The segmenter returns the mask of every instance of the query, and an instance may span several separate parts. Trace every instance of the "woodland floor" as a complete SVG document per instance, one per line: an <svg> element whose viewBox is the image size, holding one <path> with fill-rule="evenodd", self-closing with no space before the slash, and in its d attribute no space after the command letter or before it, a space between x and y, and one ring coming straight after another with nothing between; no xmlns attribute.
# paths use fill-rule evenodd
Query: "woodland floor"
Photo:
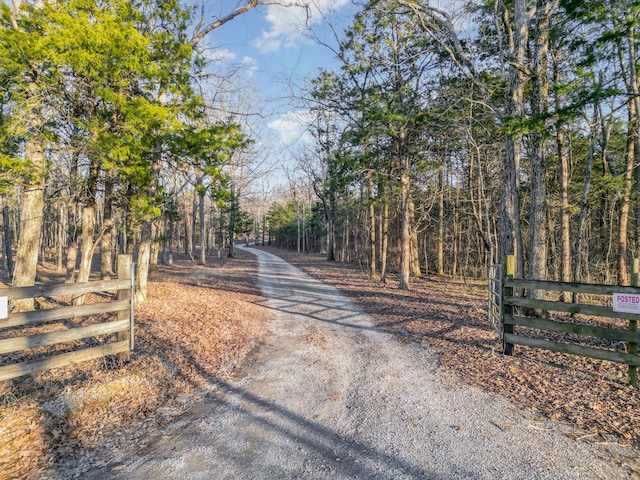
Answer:
<svg viewBox="0 0 640 480"><path fill-rule="evenodd" d="M120 367L113 359L94 360L71 367L42 372L0 384L0 479L29 478L74 478L92 466L103 464L113 452L131 445L187 412L200 401L215 380L224 380L255 346L269 313L262 305L257 286L257 266L254 256L240 251L236 259L210 259L207 267L199 266L187 259L178 260L171 266L164 266L151 276L148 301L136 307L136 327L135 348L130 363ZM57 272L45 265L39 275L45 283L59 280Z"/></svg>
<svg viewBox="0 0 640 480"><path fill-rule="evenodd" d="M136 347L130 363L120 367L112 360L96 360L73 367L44 372L0 384L0 478L67 478L108 460L112 452L125 448L182 415L197 403L215 379L226 379L257 343L269 314L256 286L257 266L253 256L240 251L236 259L210 259L208 267L197 266L189 260L179 259L171 266L163 267L151 277L148 302L136 308ZM626 384L626 366L520 347L512 358L501 355L497 334L488 323L486 313L486 288L482 283L430 276L412 281L412 291L398 290L396 278L390 277L386 285L368 279L365 271L356 266L325 262L320 256L294 254L269 248L309 274L339 288L373 319L379 328L397 334L402 341L428 344L439 353L441 366L466 382L499 394L537 414L577 427L576 439L604 443L621 443L640 448L640 393ZM55 281L57 273L45 267L41 273L42 281ZM638 460L628 459L632 470L640 471Z"/></svg>
<svg viewBox="0 0 640 480"><path fill-rule="evenodd" d="M441 366L467 383L496 393L527 409L559 422L578 427L576 438L594 442L627 444L640 449L640 392L627 384L627 366L520 346L515 346L515 356L502 355L498 334L489 324L487 316L487 291L486 282L430 276L412 280L412 290L399 290L397 278L391 275L385 285L369 279L364 269L357 266L325 261L320 257L261 247L278 254L297 267L346 293L363 311L370 315L379 328L396 333L405 341L427 343L439 353ZM595 323L594 319L582 318L583 323Z"/></svg>

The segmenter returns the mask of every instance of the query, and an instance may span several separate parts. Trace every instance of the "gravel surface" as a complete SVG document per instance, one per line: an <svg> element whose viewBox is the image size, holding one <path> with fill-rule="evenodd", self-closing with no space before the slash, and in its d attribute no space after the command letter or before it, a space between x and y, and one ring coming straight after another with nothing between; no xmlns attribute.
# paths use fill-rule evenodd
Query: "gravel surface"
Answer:
<svg viewBox="0 0 640 480"><path fill-rule="evenodd" d="M623 447L591 445L567 438L561 425L528 416L501 399L465 385L438 370L437 358L426 345L405 344L373 327L371 322L334 288L313 279L272 254L251 249L260 261L260 286L275 315L268 328L269 333L243 370L229 383L220 382L214 395L187 417L171 425L141 451L128 453L92 478L173 479L466 479L605 479L628 478L628 473L608 457Z"/></svg>

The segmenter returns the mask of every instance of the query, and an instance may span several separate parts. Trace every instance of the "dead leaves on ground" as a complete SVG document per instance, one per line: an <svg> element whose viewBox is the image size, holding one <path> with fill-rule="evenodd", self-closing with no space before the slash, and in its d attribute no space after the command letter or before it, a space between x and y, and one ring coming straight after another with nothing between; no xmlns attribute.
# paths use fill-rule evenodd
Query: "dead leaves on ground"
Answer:
<svg viewBox="0 0 640 480"><path fill-rule="evenodd" d="M308 273L337 287L346 293L373 318L379 328L399 334L400 338L409 338L437 351L442 367L453 372L465 382L499 394L534 413L541 414L555 421L577 427L581 430L576 436L593 441L623 443L640 449L640 391L627 385L627 367L624 365L520 346L516 346L516 355L512 357L502 355L497 333L488 323L486 311L486 286L482 284L438 277L414 279L411 291L403 291L396 288L397 282L393 277L384 287L378 282L369 280L366 273L354 266L327 262L316 256L301 256L290 254L287 259Z"/></svg>
<svg viewBox="0 0 640 480"><path fill-rule="evenodd" d="M249 254L241 254L239 259L218 261L211 267L196 266L187 261L160 270L149 287L150 300L137 308L136 347L131 363L119 369L113 360L97 360L69 368L40 373L11 382L0 383L0 478L71 477L88 469L87 451L104 462L116 448L126 446L191 408L215 378L224 378L246 355L258 337L268 314L256 286L256 265ZM517 346L515 357L505 357L499 351L498 335L488 324L485 311L486 292L481 285L438 278L416 280L408 293L397 289L392 279L385 287L368 279L365 273L349 265L329 263L318 257L288 256L296 265L346 292L381 328L438 352L441 365L468 383L499 394L533 412L579 428L574 438L581 440L626 443L640 448L640 393L626 385L626 366ZM308 331L307 340L321 348L328 348L321 331Z"/></svg>
<svg viewBox="0 0 640 480"><path fill-rule="evenodd" d="M217 261L210 267L195 266L186 260L161 269L149 285L149 301L136 307L136 347L130 363L121 368L111 359L102 359L0 383L0 479L19 478L69 478L80 475L90 467L90 457L105 462L119 447L130 444L194 406L216 378L225 378L253 347L262 330L268 314L255 286L256 266L250 255L246 254L237 259Z"/></svg>

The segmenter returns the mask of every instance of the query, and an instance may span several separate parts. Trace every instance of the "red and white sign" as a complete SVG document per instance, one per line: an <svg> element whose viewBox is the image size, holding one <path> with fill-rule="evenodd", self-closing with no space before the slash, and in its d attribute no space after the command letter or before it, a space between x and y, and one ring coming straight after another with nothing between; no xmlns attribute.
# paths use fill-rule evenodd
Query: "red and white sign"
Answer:
<svg viewBox="0 0 640 480"><path fill-rule="evenodd" d="M613 312L631 313L640 314L640 294L633 294L613 293Z"/></svg>

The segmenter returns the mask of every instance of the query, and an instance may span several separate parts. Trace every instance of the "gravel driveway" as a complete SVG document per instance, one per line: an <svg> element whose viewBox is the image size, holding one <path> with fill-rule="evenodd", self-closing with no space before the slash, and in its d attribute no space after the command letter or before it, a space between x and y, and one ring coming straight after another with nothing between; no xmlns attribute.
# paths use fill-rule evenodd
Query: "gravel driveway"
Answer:
<svg viewBox="0 0 640 480"><path fill-rule="evenodd" d="M560 431L562 426L528 416L501 399L465 385L438 370L437 358L426 346L404 343L393 335L376 330L368 319L334 288L313 279L272 254L251 249L260 261L260 285L274 316L265 341L233 382L220 384L215 396L209 399L188 417L171 425L143 451L122 459L118 471L104 471L101 478L167 479L528 479L604 479L627 478L629 474L609 460L605 448L572 440Z"/></svg>

